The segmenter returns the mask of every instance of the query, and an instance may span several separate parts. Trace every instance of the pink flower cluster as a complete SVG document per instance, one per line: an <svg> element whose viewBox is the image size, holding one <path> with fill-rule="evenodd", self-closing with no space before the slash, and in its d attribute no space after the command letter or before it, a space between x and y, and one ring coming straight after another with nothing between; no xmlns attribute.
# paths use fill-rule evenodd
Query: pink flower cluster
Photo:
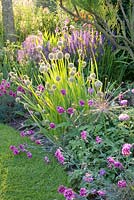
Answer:
<svg viewBox="0 0 134 200"><path fill-rule="evenodd" d="M86 141L87 137L87 131L82 131L81 134L81 139Z"/></svg>
<svg viewBox="0 0 134 200"><path fill-rule="evenodd" d="M0 84L0 96L6 95L6 94L11 96L15 98L16 96L16 92L14 92L11 90L10 89L10 82L9 82L4 79L3 79Z"/></svg>
<svg viewBox="0 0 134 200"><path fill-rule="evenodd" d="M22 86L18 86L17 88L17 92L21 92L21 93L25 94L25 91L23 87Z"/></svg>
<svg viewBox="0 0 134 200"><path fill-rule="evenodd" d="M44 92L45 89L43 85L41 84L37 86L37 90L41 92Z"/></svg>
<svg viewBox="0 0 134 200"><path fill-rule="evenodd" d="M102 139L98 136L96 136L96 143L98 144L102 143Z"/></svg>
<svg viewBox="0 0 134 200"><path fill-rule="evenodd" d="M29 136L33 135L35 133L34 130L30 129L32 130L22 131L20 133L21 138L22 137Z"/></svg>
<svg viewBox="0 0 134 200"><path fill-rule="evenodd" d="M28 158L32 158L32 153L27 150L26 149L26 145L25 144L21 144L17 147L12 145L10 147L11 152L12 151L14 155L17 155L21 153L22 152L26 152L26 154Z"/></svg>
<svg viewBox="0 0 134 200"><path fill-rule="evenodd" d="M40 61L42 57L40 51L41 49L42 51L43 45L43 40L41 32L39 35L29 35L22 44L22 49L20 50L18 50L18 61L21 62L27 59L30 59L38 62Z"/></svg>
<svg viewBox="0 0 134 200"><path fill-rule="evenodd" d="M117 161L114 160L113 157L108 157L107 159L108 163L108 167L111 168L112 168L113 165L114 167L119 169L122 170L123 168L123 166L121 162Z"/></svg>
<svg viewBox="0 0 134 200"><path fill-rule="evenodd" d="M55 157L58 159L59 163L64 164L64 161L65 159L60 149L61 148L57 149L55 153Z"/></svg>
<svg viewBox="0 0 134 200"><path fill-rule="evenodd" d="M94 179L92 175L93 174L86 173L84 177L83 175L83 181L91 183Z"/></svg>
<svg viewBox="0 0 134 200"><path fill-rule="evenodd" d="M118 187L120 188L124 188L128 185L127 184L125 180L122 180L118 181Z"/></svg>
<svg viewBox="0 0 134 200"><path fill-rule="evenodd" d="M62 193L66 199L67 200L71 200L75 199L76 196L74 191L70 188L66 188L65 186L61 185L60 187L59 185L58 191L61 195Z"/></svg>
<svg viewBox="0 0 134 200"><path fill-rule="evenodd" d="M118 118L120 121L126 121L130 119L129 115L125 114L120 114Z"/></svg>
<svg viewBox="0 0 134 200"><path fill-rule="evenodd" d="M34 132L35 134L34 130L30 129L32 130L22 131L21 130L20 135L21 137L30 136L31 141L35 141L36 144L41 145L42 143L40 139L36 139L34 136Z"/></svg>
<svg viewBox="0 0 134 200"><path fill-rule="evenodd" d="M133 145L127 143L123 145L122 150L122 155L125 156L129 156L131 154L130 150L132 146Z"/></svg>

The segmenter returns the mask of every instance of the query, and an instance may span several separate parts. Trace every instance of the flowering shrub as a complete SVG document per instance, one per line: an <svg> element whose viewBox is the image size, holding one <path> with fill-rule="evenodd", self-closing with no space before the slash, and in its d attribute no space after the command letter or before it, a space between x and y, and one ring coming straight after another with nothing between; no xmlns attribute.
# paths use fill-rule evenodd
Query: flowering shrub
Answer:
<svg viewBox="0 0 134 200"><path fill-rule="evenodd" d="M41 55L40 51L42 50L43 46L43 40L42 35L40 32L37 36L33 35L29 35L26 39L22 44L22 49L20 50L18 50L18 61L21 62L27 59L27 58L34 61L39 62L41 59Z"/></svg>

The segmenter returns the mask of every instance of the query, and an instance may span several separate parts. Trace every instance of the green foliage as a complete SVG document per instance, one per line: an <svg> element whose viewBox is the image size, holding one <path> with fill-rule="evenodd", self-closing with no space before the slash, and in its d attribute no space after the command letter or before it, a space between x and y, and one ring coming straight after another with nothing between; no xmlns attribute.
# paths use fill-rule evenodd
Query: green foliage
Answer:
<svg viewBox="0 0 134 200"><path fill-rule="evenodd" d="M133 172L134 161L133 158L133 149L131 149L132 153L129 157L121 156L121 150L123 143L127 143L134 144L134 131L132 110L131 109L127 111L132 118L127 122L119 122L115 111L112 119L108 117L104 118L104 113L102 113L101 117L97 118L98 113L96 113L95 119L92 114L90 117L84 116L81 115L76 125L69 128L67 133L65 133L63 143L64 150L63 152L65 159L65 167L71 169L70 177L70 181L77 192L81 188L85 188L89 191L88 200L93 196L92 193L93 190L105 190L107 198L117 200L119 197L124 200L133 199L133 177L134 179ZM107 157L112 157L123 164L123 171L118 168L108 167ZM124 179L127 181L127 188L122 190L117 187L117 181ZM83 181L88 172L89 176L86 176L94 179L90 182ZM86 131L87 135L85 141L81 136L81 131ZM99 176L99 172L102 168L107 173L103 176ZM102 139L98 144L96 138L98 136ZM95 194L93 199L102 199L96 196ZM126 197L129 190L130 196ZM110 112L106 114L110 117Z"/></svg>
<svg viewBox="0 0 134 200"><path fill-rule="evenodd" d="M42 0L35 0L37 8L38 7L45 7L43 8L48 7L51 11L55 11L56 9L56 1L54 0L44 0L46 1Z"/></svg>
<svg viewBox="0 0 134 200"><path fill-rule="evenodd" d="M65 199L57 193L57 188L58 190L59 185L64 184L68 185L67 177L65 172L63 171L62 167L57 164L53 156L49 154L50 163L46 164L44 161L44 157L46 154L42 149L42 148L32 143L26 138L20 138L18 132L7 126L0 125L0 140L3 142L0 146L0 150L1 154L0 159L0 183L1 187L0 194L0 199L19 200L17 199L26 200L30 199L34 200L38 199L42 200L47 199L56 199L60 200ZM9 148L12 144L17 146L25 143L28 145L28 150L32 153L33 157L30 159L28 159L25 153L18 155L14 156Z"/></svg>

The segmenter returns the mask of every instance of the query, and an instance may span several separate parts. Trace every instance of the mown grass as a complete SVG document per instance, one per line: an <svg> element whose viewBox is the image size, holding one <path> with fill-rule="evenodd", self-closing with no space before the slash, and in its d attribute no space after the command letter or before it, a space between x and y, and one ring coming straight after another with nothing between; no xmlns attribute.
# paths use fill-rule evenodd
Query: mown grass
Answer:
<svg viewBox="0 0 134 200"><path fill-rule="evenodd" d="M21 138L18 132L7 126L0 124L0 200L61 200L65 198L61 197L63 196L58 194L57 190L58 186L62 184L64 185L68 185L67 176L62 167L60 166L52 155L49 155L50 163L46 165L43 159L45 155L46 156L42 149L38 146L34 144L27 138ZM19 155L14 156L10 149L9 150L10 145L16 145L23 144L26 143L30 145L29 150L34 156L29 160L24 152Z"/></svg>

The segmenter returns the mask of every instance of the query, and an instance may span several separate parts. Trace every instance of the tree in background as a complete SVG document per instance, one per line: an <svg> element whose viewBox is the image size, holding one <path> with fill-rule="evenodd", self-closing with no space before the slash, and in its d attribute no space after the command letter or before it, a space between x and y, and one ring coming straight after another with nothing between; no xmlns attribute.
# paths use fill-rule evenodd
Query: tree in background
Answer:
<svg viewBox="0 0 134 200"><path fill-rule="evenodd" d="M12 42L15 41L15 33L14 18L13 11L12 0L2 0L2 11L3 27L3 37L4 41L7 41L8 40Z"/></svg>
<svg viewBox="0 0 134 200"><path fill-rule="evenodd" d="M43 8L47 7L51 10L49 11L55 11L56 9L56 0L35 0L36 6L38 7L42 6Z"/></svg>
<svg viewBox="0 0 134 200"><path fill-rule="evenodd" d="M127 55L134 61L134 0L81 0L59 0L60 5L63 10L67 12L75 18L76 18L85 23L93 25L97 28L96 29L103 33L108 40L110 40L113 45L118 49L122 51ZM91 19L87 18L82 18L80 14L80 9L82 9L86 12L91 16ZM73 10L71 10L67 7L70 1L73 7Z"/></svg>

